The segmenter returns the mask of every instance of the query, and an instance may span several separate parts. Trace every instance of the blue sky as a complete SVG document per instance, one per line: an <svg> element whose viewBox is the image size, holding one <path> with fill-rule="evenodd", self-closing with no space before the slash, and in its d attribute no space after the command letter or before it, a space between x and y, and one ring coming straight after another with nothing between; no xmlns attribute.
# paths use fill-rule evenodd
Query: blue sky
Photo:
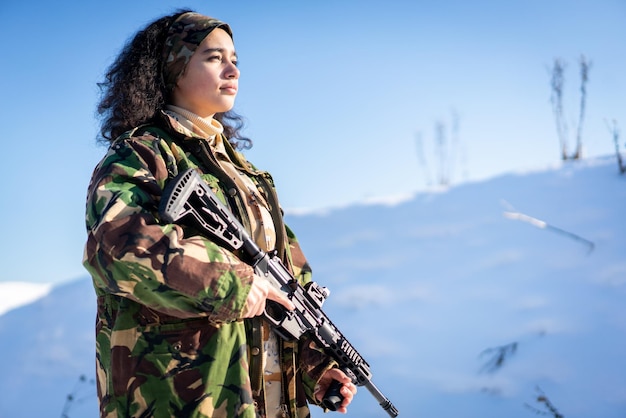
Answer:
<svg viewBox="0 0 626 418"><path fill-rule="evenodd" d="M610 154L614 149L605 121L614 118L626 126L626 50L622 47L626 34L626 4L625 0L567 1L366 1L266 2L246 1L218 2L198 1L12 1L0 3L1 34L3 42L0 84L4 160L0 172L6 180L0 211L0 228L5 234L1 280L59 282L85 275L80 263L84 238L83 215L85 192L91 171L106 150L93 142L99 125L95 117L98 81L125 41L149 21L183 6L222 19L232 25L242 73L236 110L247 118L246 134L256 142L247 155L251 161L274 174L285 209L330 207L389 195L413 193L433 184L438 165L432 146L437 121L451 128L454 114L459 115L457 158L451 165L453 183L481 179L512 170L522 170L559 163L558 143L550 103L550 67L555 56L566 60L565 111L572 132L578 115L579 86L578 59L583 53L593 62L590 75L584 137L587 156ZM416 137L422 138L428 171L418 159Z"/></svg>

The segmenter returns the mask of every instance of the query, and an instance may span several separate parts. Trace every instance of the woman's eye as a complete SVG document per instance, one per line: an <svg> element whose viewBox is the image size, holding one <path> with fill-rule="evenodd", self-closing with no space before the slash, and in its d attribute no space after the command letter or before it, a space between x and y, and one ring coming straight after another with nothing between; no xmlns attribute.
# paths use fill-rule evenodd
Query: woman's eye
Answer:
<svg viewBox="0 0 626 418"><path fill-rule="evenodd" d="M214 56L209 56L208 59L210 61L221 61L221 56L217 55L212 55Z"/></svg>

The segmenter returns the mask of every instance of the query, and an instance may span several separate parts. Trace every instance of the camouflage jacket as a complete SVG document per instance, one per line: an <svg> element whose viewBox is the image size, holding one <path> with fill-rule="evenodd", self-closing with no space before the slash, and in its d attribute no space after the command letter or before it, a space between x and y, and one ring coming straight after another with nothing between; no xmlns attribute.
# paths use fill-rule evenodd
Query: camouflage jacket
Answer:
<svg viewBox="0 0 626 418"><path fill-rule="evenodd" d="M185 131L171 118L162 114L157 124L138 128L123 135L112 143L106 155L94 170L87 196L86 221L88 234L83 263L92 276L97 299L96 348L96 375L101 417L265 417L259 357L262 346L258 331L264 329L259 318L242 320L241 316L253 277L253 270L234 254L204 237L191 234L180 226L161 222L158 215L159 199L168 180L187 168L196 168L205 180L246 226L244 202L231 192L233 186L217 165L205 140L181 134ZM291 342L281 341L281 366L283 377L285 417L309 417L307 401L314 402L312 394L317 380L333 363L308 341ZM253 181L268 199L276 224L278 249L284 262L302 283L309 281L311 272L294 235L282 222L270 174L257 170L228 145L227 150L233 160Z"/></svg>

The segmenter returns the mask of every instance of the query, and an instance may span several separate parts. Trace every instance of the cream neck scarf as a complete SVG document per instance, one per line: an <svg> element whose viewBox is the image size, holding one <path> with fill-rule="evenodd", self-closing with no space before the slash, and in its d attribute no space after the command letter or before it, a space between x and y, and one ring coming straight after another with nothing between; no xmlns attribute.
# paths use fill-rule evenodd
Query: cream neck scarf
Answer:
<svg viewBox="0 0 626 418"><path fill-rule="evenodd" d="M166 105L166 113L173 117L182 125L189 130L202 136L206 139L212 139L220 135L223 131L223 127L220 122L216 120L212 117L208 118L203 118L183 108L172 105ZM199 129L202 132L198 132Z"/></svg>

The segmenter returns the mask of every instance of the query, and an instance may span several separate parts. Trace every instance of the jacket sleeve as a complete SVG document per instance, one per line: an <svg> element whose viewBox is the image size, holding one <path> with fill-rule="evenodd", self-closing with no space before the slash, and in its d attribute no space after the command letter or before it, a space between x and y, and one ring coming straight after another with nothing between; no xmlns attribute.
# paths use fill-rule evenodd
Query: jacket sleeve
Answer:
<svg viewBox="0 0 626 418"><path fill-rule="evenodd" d="M203 237L197 236L186 236L179 225L159 223L158 206L165 182L177 173L176 158L166 143L147 135L142 137L118 141L112 145L107 155L95 170L88 191L86 220L88 236L83 263L92 276L98 295L109 293L130 299L161 313L180 318L206 317L213 323L229 322L240 318L253 278L253 269L239 260L232 253Z"/></svg>

